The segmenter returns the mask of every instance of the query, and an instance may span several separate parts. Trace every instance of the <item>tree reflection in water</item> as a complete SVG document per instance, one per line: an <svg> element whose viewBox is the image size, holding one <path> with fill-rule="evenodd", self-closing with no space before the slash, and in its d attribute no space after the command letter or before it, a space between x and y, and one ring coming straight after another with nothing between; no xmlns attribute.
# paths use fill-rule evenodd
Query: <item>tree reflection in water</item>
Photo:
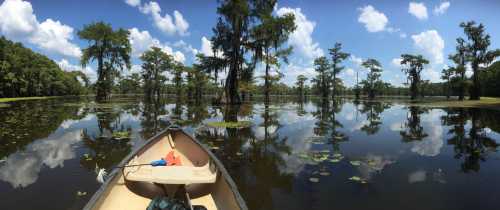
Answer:
<svg viewBox="0 0 500 210"><path fill-rule="evenodd" d="M462 160L461 167L461 171L465 172L465 173L473 171L478 172L480 169L480 162L486 161L489 153L494 153L497 151L498 143L493 139L487 136L485 129L487 123L491 122L495 124L491 127L498 127L498 120L489 121L485 119L488 116L499 115L488 110L472 109L467 109L460 108L458 109L451 109L447 111L447 115L441 117L443 125L452 126L448 133L453 136L447 140L448 144L454 146L455 158ZM470 120L470 128L468 132L466 130L467 125Z"/></svg>
<svg viewBox="0 0 500 210"><path fill-rule="evenodd" d="M408 109L407 118L402 131L400 131L400 135L401 135L403 141L406 142L419 141L428 136L428 135L424 130L423 126L421 124L421 120L420 116L421 114L426 112L425 108L420 107L416 106L410 106Z"/></svg>
<svg viewBox="0 0 500 210"><path fill-rule="evenodd" d="M121 122L121 114L125 111L121 107L110 104L106 105L102 104L95 108L96 117L97 119L98 131L94 133L88 131L88 129L84 129L82 133L82 139L86 148L88 151L85 155L80 158L81 165L88 170L95 170L95 168L109 168L120 162L122 158L126 156L131 151L131 147L128 143L128 139L114 139L112 136L114 132L131 132L131 127L125 127Z"/></svg>
<svg viewBox="0 0 500 210"><path fill-rule="evenodd" d="M388 103L380 102L364 101L362 107L360 111L361 113L366 114L366 119L368 123L363 125L360 130L364 132L368 135L372 135L375 134L379 131L382 124L382 121L380 117L381 113L386 109L390 108L392 104Z"/></svg>

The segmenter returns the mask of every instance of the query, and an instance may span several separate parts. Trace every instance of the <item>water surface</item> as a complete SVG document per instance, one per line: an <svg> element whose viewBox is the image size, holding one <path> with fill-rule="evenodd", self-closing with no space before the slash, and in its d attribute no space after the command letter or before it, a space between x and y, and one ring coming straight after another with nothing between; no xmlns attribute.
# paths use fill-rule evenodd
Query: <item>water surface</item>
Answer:
<svg viewBox="0 0 500 210"><path fill-rule="evenodd" d="M251 210L263 210L284 209L288 210L317 209L361 210L374 209L394 210L407 209L474 209L497 210L500 205L500 155L497 150L500 140L500 112L482 109L436 109L410 106L394 102L375 102L343 100L332 101L310 100L282 100L266 105L260 102L252 102L236 107L223 107L202 103L176 101L172 99L151 103L133 98L116 98L110 103L99 104L87 99L64 99L14 102L0 108L0 209L81 209L100 185L96 178L96 171L101 168L110 169L133 149L174 121L211 148L226 166ZM251 121L253 126L245 128L215 128L206 126L207 122L225 120ZM130 132L130 140L118 140L111 137L117 132Z"/></svg>

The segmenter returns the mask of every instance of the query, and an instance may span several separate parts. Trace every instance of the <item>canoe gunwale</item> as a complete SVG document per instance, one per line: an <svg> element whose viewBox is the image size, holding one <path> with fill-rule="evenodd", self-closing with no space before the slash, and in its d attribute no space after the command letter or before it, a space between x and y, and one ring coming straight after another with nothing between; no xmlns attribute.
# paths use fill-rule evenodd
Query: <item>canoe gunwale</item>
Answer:
<svg viewBox="0 0 500 210"><path fill-rule="evenodd" d="M190 138L208 154L211 160L217 167L217 171L221 174L233 193L237 202L237 203L241 210L249 210L244 200L240 194L235 183L222 163L210 150L209 148L202 144L195 138L180 128L176 126L172 126L158 133L154 136L150 138L142 144L129 153L117 166L119 167L125 165L142 150L148 145L153 143L161 137L168 133L176 132L180 132ZM105 181L93 195L84 207L83 210L92 210L98 202L100 197L104 194L112 182L117 178L117 174L121 172L121 168L114 168Z"/></svg>

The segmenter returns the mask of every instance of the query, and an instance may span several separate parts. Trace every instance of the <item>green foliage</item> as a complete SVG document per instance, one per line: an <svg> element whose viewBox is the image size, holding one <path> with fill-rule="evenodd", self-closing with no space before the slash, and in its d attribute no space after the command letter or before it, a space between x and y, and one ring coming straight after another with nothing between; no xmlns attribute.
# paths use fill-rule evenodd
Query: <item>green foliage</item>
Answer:
<svg viewBox="0 0 500 210"><path fill-rule="evenodd" d="M330 80L329 73L330 65L328 59L324 56L314 59L315 71L318 73L316 77L312 80L315 84L315 88L319 94L323 97L328 97L330 88Z"/></svg>
<svg viewBox="0 0 500 210"><path fill-rule="evenodd" d="M303 75L298 75L296 81L297 79L296 84L297 88L299 92L299 96L302 97L304 96L304 85L307 80L307 79L308 78Z"/></svg>
<svg viewBox="0 0 500 210"><path fill-rule="evenodd" d="M6 39L5 37L0 37L0 97L18 97L41 96L74 95L78 95L87 92L80 80L88 85L88 78L80 71L69 72L62 71L56 63L45 56L34 52L30 49L26 48L20 43L15 43Z"/></svg>
<svg viewBox="0 0 500 210"><path fill-rule="evenodd" d="M132 74L120 79L119 84L118 83L120 93L125 94L136 93L140 93L142 84L141 83L141 76L137 73L132 73Z"/></svg>
<svg viewBox="0 0 500 210"><path fill-rule="evenodd" d="M110 24L107 24L103 22L97 22L85 26L81 31L78 31L78 35L80 39L84 39L89 42L89 46L85 49L83 49L83 54L81 58L81 62L82 66L86 66L92 61L97 60L97 72L98 76L96 86L97 91L96 98L98 100L106 99L111 92L115 78L125 66L127 68L131 68L130 60L131 46L128 39L129 32L124 29L113 30Z"/></svg>
<svg viewBox="0 0 500 210"><path fill-rule="evenodd" d="M143 53L140 58L143 61L141 74L144 81L144 93L147 98L151 98L155 96L159 98L161 94L162 88L164 84L168 79L165 75L166 72L170 71L175 68L175 62L172 56L167 54L157 47L152 47L151 49Z"/></svg>
<svg viewBox="0 0 500 210"><path fill-rule="evenodd" d="M473 74L472 78L473 84L470 98L473 100L479 100L481 92L480 81L480 72L483 68L479 67L489 65L496 57L500 56L500 49L492 50L491 51L488 49L491 43L490 40L490 35L486 34L484 25L482 24L477 25L474 21L464 22L459 25L462 27L467 38L468 42L465 43L465 51L467 56L467 60L471 63Z"/></svg>
<svg viewBox="0 0 500 210"><path fill-rule="evenodd" d="M331 73L330 73L333 79L331 80L333 89L332 92L332 97L336 96L335 95L336 89L336 82L337 76L345 67L340 65L342 62L350 56L350 54L343 52L342 51L342 47L341 43L335 43L334 47L328 50L331 57Z"/></svg>
<svg viewBox="0 0 500 210"><path fill-rule="evenodd" d="M206 124L211 127L229 128L243 128L252 126L252 122L248 121L238 121L236 122L207 122Z"/></svg>
<svg viewBox="0 0 500 210"><path fill-rule="evenodd" d="M363 89L368 92L368 97L371 99L375 98L375 96L376 92L383 88L384 83L380 80L381 72L383 71L380 62L375 59L368 59L362 63L362 66L368 69L369 71L367 75L367 79L362 81Z"/></svg>
<svg viewBox="0 0 500 210"><path fill-rule="evenodd" d="M255 5L256 9L254 11L260 23L250 30L251 36L250 44L254 54L254 62L263 61L265 65L265 73L264 77L265 91L265 97L268 102L271 85L269 80L277 79L271 73L272 67L279 74L278 70L280 66L279 59L281 59L286 63L288 63L288 57L292 51L292 47L284 48L284 49L280 47L287 41L289 36L296 28L294 21L295 18L293 14L288 14L281 16L277 16L273 15L273 9L278 1L274 0L268 0L266 1L255 1Z"/></svg>
<svg viewBox="0 0 500 210"><path fill-rule="evenodd" d="M416 99L419 93L419 89L418 88L421 81L421 79L420 74L423 69L425 65L429 63L429 61L427 60L421 55L402 54L401 56L402 60L401 63L403 67L402 71L406 74L409 81L410 81L410 85L411 99Z"/></svg>

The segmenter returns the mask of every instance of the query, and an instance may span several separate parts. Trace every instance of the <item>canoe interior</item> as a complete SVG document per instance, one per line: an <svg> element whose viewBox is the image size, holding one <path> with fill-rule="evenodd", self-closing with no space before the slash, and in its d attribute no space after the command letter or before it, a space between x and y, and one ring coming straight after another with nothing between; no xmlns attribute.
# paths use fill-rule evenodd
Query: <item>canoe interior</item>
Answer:
<svg viewBox="0 0 500 210"><path fill-rule="evenodd" d="M231 187L227 179L230 179L224 170L221 172L222 167L219 163L217 171L217 177L215 183L201 184L191 184L183 186L179 189L172 185L167 185L144 182L137 182L124 179L124 173L120 172L116 173L107 184L107 187L100 192L94 203L89 209L100 209L104 210L113 209L133 210L146 209L153 198L157 196L164 196L173 189L177 189L176 198L185 200L193 205L201 205L210 210L235 210L246 209L240 198L238 193L234 187ZM213 155L210 154L189 136L180 130L172 130L158 136L130 157L127 163L133 159L137 160L143 163L147 163L165 156L170 150L174 150L175 154L180 156L182 165L187 166L203 166L208 163ZM171 138L175 146L172 149L172 145Z"/></svg>

